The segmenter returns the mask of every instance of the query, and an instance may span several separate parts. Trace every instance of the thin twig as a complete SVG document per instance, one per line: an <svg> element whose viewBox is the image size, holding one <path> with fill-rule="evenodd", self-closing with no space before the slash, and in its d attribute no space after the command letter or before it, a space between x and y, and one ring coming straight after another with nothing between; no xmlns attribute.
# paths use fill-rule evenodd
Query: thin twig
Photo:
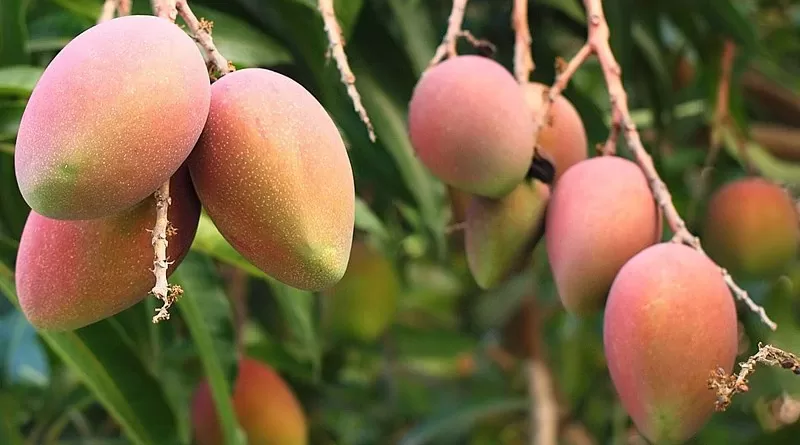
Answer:
<svg viewBox="0 0 800 445"><path fill-rule="evenodd" d="M729 107L730 85L731 76L733 61L735 57L736 47L734 43L729 39L725 41L721 57L721 69L715 108L709 140L709 150L701 174L701 178L705 183L712 167L716 161L722 145L722 136L725 124L729 119Z"/></svg>
<svg viewBox="0 0 800 445"><path fill-rule="evenodd" d="M531 52L531 43L532 39L529 27L528 18L528 0L514 0L514 4L512 14L512 22L515 33L514 62L514 66L515 76L520 84L526 84L535 68L535 64Z"/></svg>
<svg viewBox="0 0 800 445"><path fill-rule="evenodd" d="M533 445L556 445L558 441L558 426L559 420L558 405L555 399L551 373L546 364L540 356L535 356L525 362L528 378L529 399L536 405L532 415L531 424L534 435Z"/></svg>
<svg viewBox="0 0 800 445"><path fill-rule="evenodd" d="M355 85L356 78L349 65L347 57L344 49L344 40L341 28L336 18L333 0L318 0L318 7L319 11L322 16L326 33L327 33L330 44L328 56L334 58L341 76L341 81L346 87L348 93L353 103L354 108L367 128L370 140L375 143L376 138L372 124L365 108L362 103L360 95Z"/></svg>
<svg viewBox="0 0 800 445"><path fill-rule="evenodd" d="M200 45L208 57L209 61L216 70L216 73L212 77L221 77L235 70L233 64L224 57L215 46L211 33L214 23L203 18L199 19L195 16L188 3L188 0L176 0L176 14L179 14L186 24L191 32L194 38Z"/></svg>
<svg viewBox="0 0 800 445"><path fill-rule="evenodd" d="M119 16L126 16L131 14L132 2L132 0L117 0L118 5L117 6L117 11Z"/></svg>
<svg viewBox="0 0 800 445"><path fill-rule="evenodd" d="M462 25L465 11L468 0L454 0L448 20L448 26L444 37L441 43L437 48L433 57L428 66L428 70L440 62L446 57L453 57L457 56L457 39L462 33Z"/></svg>
<svg viewBox="0 0 800 445"><path fill-rule="evenodd" d="M103 23L110 20L114 18L115 13L119 8L119 0L106 0L102 6L101 12L97 20L97 24Z"/></svg>
<svg viewBox="0 0 800 445"><path fill-rule="evenodd" d="M797 375L800 375L800 361L796 355L772 346L759 344L759 350L745 362L739 364L741 371L737 374L727 375L724 369L720 368L711 371L707 384L709 389L716 391L717 397L715 408L719 411L724 411L730 406L732 397L738 393L748 392L748 378L755 370L755 366L759 363L769 366L779 366L784 369L790 370Z"/></svg>

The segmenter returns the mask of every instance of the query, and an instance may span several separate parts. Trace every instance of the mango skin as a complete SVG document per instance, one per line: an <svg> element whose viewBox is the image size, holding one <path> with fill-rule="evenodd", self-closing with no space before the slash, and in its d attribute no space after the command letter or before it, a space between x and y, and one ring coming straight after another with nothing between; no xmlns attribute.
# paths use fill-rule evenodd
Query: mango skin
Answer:
<svg viewBox="0 0 800 445"><path fill-rule="evenodd" d="M554 164L556 182L569 167L588 158L588 137L580 115L577 110L563 95L559 95L550 107L550 118L541 129L536 142L540 149L540 154ZM540 83L531 82L524 85L525 98L531 109L537 116L551 87Z"/></svg>
<svg viewBox="0 0 800 445"><path fill-rule="evenodd" d="M307 421L303 408L288 385L271 366L251 358L243 357L239 362L239 370L232 394L232 402L237 419L247 438L247 443L251 445L305 445L309 444ZM224 445L221 429L208 382L203 380L194 392L191 411L195 445Z"/></svg>
<svg viewBox="0 0 800 445"><path fill-rule="evenodd" d="M496 198L506 195L525 177L533 158L533 120L522 90L509 71L497 62L481 56L465 55L448 59L433 67L421 77L416 86L409 104L408 127L411 141L420 160L433 174L446 184L472 194Z"/></svg>
<svg viewBox="0 0 800 445"><path fill-rule="evenodd" d="M326 295L323 300L327 326L335 337L344 340L352 340L363 343L371 343L377 340L391 324L394 319L401 290L400 279L394 266L390 261L373 247L362 241L358 241L353 244L347 270L343 277Z"/></svg>
<svg viewBox="0 0 800 445"><path fill-rule="evenodd" d="M713 194L709 202L701 240L709 256L721 266L727 269L736 277L752 279L774 278L786 269L796 257L800 240L800 227L793 200L787 191L777 185L762 178L753 177L740 179L730 182L719 189Z"/></svg>
<svg viewBox="0 0 800 445"><path fill-rule="evenodd" d="M722 278L719 268L704 255L686 246L674 243L659 243L644 250L623 266L614 282L605 308L604 329L604 345L610 376L624 407L641 433L653 443L663 444L682 443L697 433L714 413L716 394L707 387L706 382L711 371L721 366L729 374L734 366L738 342L736 310L732 295Z"/></svg>
<svg viewBox="0 0 800 445"><path fill-rule="evenodd" d="M155 222L156 210L155 199L151 196L126 212L102 219L69 221L50 219L31 210L22 234L16 264L16 285L21 308L28 320L39 330L61 331L77 329L114 315L143 300L154 284L155 279L152 273L154 255L150 232ZM178 267L192 244L200 217L201 208L191 183L188 169L182 167L171 180L172 204L168 211L168 218L177 230L177 234L168 238L167 256L173 262L168 269L168 277Z"/></svg>
<svg viewBox="0 0 800 445"><path fill-rule="evenodd" d="M287 285L306 290L322 290L338 282L345 273L352 244L355 210L355 191L353 173L343 141L333 121L322 106L307 90L290 78L269 70L252 68L235 71L216 81L212 87L212 101L207 124L188 162L196 190L208 214L227 241L240 253L262 271Z"/></svg>
<svg viewBox="0 0 800 445"><path fill-rule="evenodd" d="M477 284L483 289L489 289L498 285L524 264L526 257L541 238L548 201L550 197L550 186L536 180L525 180L508 195L499 199L493 199L475 196L471 201L468 208L465 232L465 246L467 262L471 273Z"/></svg>
<svg viewBox="0 0 800 445"><path fill-rule="evenodd" d="M554 189L547 211L545 239L548 257L559 296L566 310L580 316L589 315L601 310L613 281L621 267L636 254L660 240L662 233L661 213L652 196L646 177L634 162L616 156L593 157L576 164L566 171Z"/></svg>
<svg viewBox="0 0 800 445"><path fill-rule="evenodd" d="M204 60L195 43L177 26L154 16L125 16L94 26L76 37L48 65L33 92L22 117L16 143L15 160L16 175L22 195L31 208L41 215L56 219L94 219L122 212L142 201L175 173L191 152L204 126L210 103L210 85Z"/></svg>

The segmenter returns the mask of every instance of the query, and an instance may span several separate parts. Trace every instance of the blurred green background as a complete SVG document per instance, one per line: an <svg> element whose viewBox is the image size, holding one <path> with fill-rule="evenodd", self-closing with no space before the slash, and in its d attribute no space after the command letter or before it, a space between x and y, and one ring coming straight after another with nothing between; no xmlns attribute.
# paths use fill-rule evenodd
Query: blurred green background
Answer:
<svg viewBox="0 0 800 445"><path fill-rule="evenodd" d="M29 210L18 192L13 167L14 139L28 97L44 67L65 44L96 21L101 0L1 0L0 5L0 290L7 298L0 301L0 444L190 444L189 399L201 377L213 374L224 386L235 374L235 343L240 341L247 354L273 366L293 388L307 415L312 444L530 444L526 354L532 352L550 368L558 405L560 444L642 444L616 397L605 366L602 344L602 316L581 320L564 313L555 293L543 243L532 254L534 265L491 292L481 291L471 278L464 257L458 205L416 159L405 129L407 106L413 87L445 32L450 0L335 0L358 87L378 137L372 144L340 81L336 65L325 57L328 44L314 0L201 0L190 2L197 15L214 21L213 36L221 52L238 67L265 67L287 74L308 88L333 116L348 146L357 186L357 243L366 243L389 263L384 273L396 276L397 295L371 272L353 269L347 307L352 308L350 329L337 329L327 318L330 295L308 293L280 285L241 259L204 216L191 253L171 279L187 290L169 322L152 325L149 320L156 303L152 297L115 317L69 333L36 333L15 305L13 270L18 241ZM747 158L761 174L794 188L800 183L800 116L800 2L735 0L604 0L612 47L621 66L631 106L645 142L681 213L695 234L711 190L747 172L739 141L746 140ZM691 444L800 444L799 378L779 369L761 369L727 412L716 414ZM585 41L586 20L580 0L534 0L529 7L536 80L552 84L556 58L569 59ZM774 334L741 307L742 359L762 341L800 353L800 265L776 281L742 283L780 326ZM610 108L601 71L593 58L580 69L564 93L581 113L592 145L606 140ZM511 69L514 37L510 17L512 1L471 0L466 11L464 28L497 45L496 60ZM737 44L729 112L741 135L728 132L713 168L703 174L720 73L720 56L726 38ZM134 0L134 13L149 13L149 1ZM677 373L690 364L663 363ZM462 41L461 53L476 51Z"/></svg>

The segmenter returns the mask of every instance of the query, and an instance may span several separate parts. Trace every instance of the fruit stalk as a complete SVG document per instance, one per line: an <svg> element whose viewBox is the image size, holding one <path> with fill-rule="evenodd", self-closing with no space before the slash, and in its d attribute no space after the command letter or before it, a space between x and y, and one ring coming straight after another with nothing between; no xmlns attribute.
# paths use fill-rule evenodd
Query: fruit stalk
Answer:
<svg viewBox="0 0 800 445"><path fill-rule="evenodd" d="M132 0L116 0L117 4L117 12L119 16L126 16L131 14Z"/></svg>
<svg viewBox="0 0 800 445"><path fill-rule="evenodd" d="M528 385L529 397L535 408L531 419L532 445L557 445L559 415L558 406L553 393L553 386L552 377L546 363L538 355L526 360L525 364L528 377Z"/></svg>
<svg viewBox="0 0 800 445"><path fill-rule="evenodd" d="M528 81L532 72L535 68L535 64L531 54L531 43L532 39L529 27L528 18L528 0L514 0L512 15L512 23L515 33L514 62L514 66L515 76L519 83L523 84Z"/></svg>
<svg viewBox="0 0 800 445"><path fill-rule="evenodd" d="M589 24L587 42L557 76L555 83L550 90L548 99L540 111L535 124L535 138L547 120L551 104L566 86L569 80L583 62L593 53L597 56L603 71L612 108L613 120L611 134L604 150L604 154L613 154L612 148L615 144L616 131L622 131L629 149L633 152L637 162L647 178L654 197L663 212L670 227L674 234L672 241L685 244L704 254L700 240L688 230L686 224L673 204L671 195L666 185L660 177L651 158L644 147L628 107L627 96L621 79L622 73L609 44L610 30L604 14L601 0L584 0ZM746 291L736 284L727 270L719 268L724 280L733 293L736 299L741 301L753 312L759 315L761 321L774 331L778 325L768 317L765 310L751 299Z"/></svg>
<svg viewBox="0 0 800 445"><path fill-rule="evenodd" d="M455 57L457 54L457 48L456 46L458 37L463 34L462 27L466 5L468 0L454 0L448 20L448 26L444 37L441 43L437 48L433 57L428 66L428 70L446 57Z"/></svg>
<svg viewBox="0 0 800 445"><path fill-rule="evenodd" d="M156 222L152 234L152 243L155 257L152 270L155 277L155 284L150 292L163 303L161 308L156 309L157 313L152 318L153 324L170 318L169 309L183 293L182 289L176 285L169 285L167 278L167 271L170 263L167 258L168 236L174 234L176 230L169 222L168 213L171 202L169 181L165 181L154 194L157 204ZM189 6L187 0L153 0L152 4L155 15L168 20L174 23L179 13L191 31L195 39L205 51L211 63L221 76L230 73L234 68L231 63L224 58L214 45L210 32L212 23L203 19L198 20Z"/></svg>
<svg viewBox="0 0 800 445"><path fill-rule="evenodd" d="M748 391L747 379L755 370L755 366L759 363L771 366L779 366L784 369L790 370L800 376L800 359L793 354L770 345L759 345L759 350L746 361L739 364L741 369L738 374L728 375L723 370L719 369L712 371L708 381L708 388L717 392L717 400L715 406L718 411L724 411L730 406L732 395Z"/></svg>
<svg viewBox="0 0 800 445"><path fill-rule="evenodd" d="M114 14L119 8L119 0L105 0L100 14L97 21L98 24L105 22L114 18Z"/></svg>
<svg viewBox="0 0 800 445"><path fill-rule="evenodd" d="M361 97L355 85L356 78L349 65L347 57L344 49L344 42L342 30L336 18L333 0L319 0L318 5L318 9L323 19L324 25L330 44L328 55L334 58L341 75L341 81L346 87L348 94L353 102L354 108L367 128L371 142L375 142L376 138L373 127L366 110L361 101Z"/></svg>
<svg viewBox="0 0 800 445"><path fill-rule="evenodd" d="M193 37L200 45L206 53L210 62L217 71L220 77L232 72L235 68L219 51L214 44L211 34L211 30L213 26L213 22L203 19L198 19L193 12L190 7L187 0L175 0L176 14L179 14L183 19L192 33Z"/></svg>

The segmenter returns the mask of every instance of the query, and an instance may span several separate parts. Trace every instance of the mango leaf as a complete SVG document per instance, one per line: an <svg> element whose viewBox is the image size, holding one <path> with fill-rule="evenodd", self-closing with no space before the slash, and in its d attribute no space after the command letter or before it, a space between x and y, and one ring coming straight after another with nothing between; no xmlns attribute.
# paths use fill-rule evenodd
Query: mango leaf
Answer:
<svg viewBox="0 0 800 445"><path fill-rule="evenodd" d="M405 0L387 0L394 17L393 23L400 28L399 44L403 45L417 76L421 75L432 58L440 39L433 25L426 6L421 2L412 2Z"/></svg>
<svg viewBox="0 0 800 445"><path fill-rule="evenodd" d="M355 227L366 232L374 235L382 239L386 239L389 235L382 221L373 213L368 204L358 197L356 197L355 206Z"/></svg>
<svg viewBox="0 0 800 445"><path fill-rule="evenodd" d="M38 333L66 365L75 372L119 424L123 432L133 443L142 445L157 444L171 445L179 443L176 433L174 413L170 410L158 381L136 357L135 353L120 336L118 330L106 321L101 321L75 331L57 332L42 331ZM14 304L18 306L12 270L0 264L0 290Z"/></svg>
<svg viewBox="0 0 800 445"><path fill-rule="evenodd" d="M757 143L750 141L739 141L733 133L728 130L724 130L723 137L724 146L727 152L741 163L749 162L764 176L773 180L791 185L796 185L800 184L800 165L793 163L780 160L771 154ZM742 156L742 149L746 150L747 156L746 161Z"/></svg>
<svg viewBox="0 0 800 445"><path fill-rule="evenodd" d="M15 421L18 419L17 413L20 409L19 404L10 393L0 394L0 443L7 445L23 445L24 440L18 426Z"/></svg>
<svg viewBox="0 0 800 445"><path fill-rule="evenodd" d="M15 139L18 132L22 115L23 115L26 103L24 100L13 100L9 101L0 101L0 141L11 141Z"/></svg>
<svg viewBox="0 0 800 445"><path fill-rule="evenodd" d="M274 279L253 265L238 253L224 238L207 215L202 214L193 245L192 250L204 253L214 259L237 267L251 275L265 280L272 289L281 311L282 316L290 330L293 338L298 343L294 352L299 356L310 360L314 368L314 373L318 372L321 361L321 347L312 317L314 298L312 293L290 287Z"/></svg>
<svg viewBox="0 0 800 445"><path fill-rule="evenodd" d="M483 419L505 414L521 412L528 409L529 404L527 399L503 399L466 404L459 409L429 420L414 428L399 441L397 445L420 445L437 443L437 439L466 432L477 422Z"/></svg>
<svg viewBox="0 0 800 445"><path fill-rule="evenodd" d="M51 0L56 4L76 15L84 17L93 21L96 21L102 10L103 0ZM148 2L133 2L135 7L137 3L150 3ZM134 13L138 11L134 8Z"/></svg>
<svg viewBox="0 0 800 445"><path fill-rule="evenodd" d="M42 67L23 65L14 65L0 68L0 95L29 96L44 71Z"/></svg>
<svg viewBox="0 0 800 445"><path fill-rule="evenodd" d="M232 386L237 369L236 350L232 313L229 301L211 260L194 252L190 252L172 276L173 283L181 285L187 295L177 305L187 325L202 362L216 408L224 439L227 444L244 444L244 436L238 424L231 400ZM187 412L179 413L181 417L188 420L188 403Z"/></svg>
<svg viewBox="0 0 800 445"><path fill-rule="evenodd" d="M267 67L294 62L290 52L274 39L268 36L261 31L236 17L199 5L192 5L192 10L198 18L204 18L214 23L213 36L215 44L221 53L238 68L253 67Z"/></svg>
<svg viewBox="0 0 800 445"><path fill-rule="evenodd" d="M27 37L27 27L25 21L25 17L29 2L26 0L3 0L0 4L0 66L26 63L28 60L28 52L26 47Z"/></svg>
<svg viewBox="0 0 800 445"><path fill-rule="evenodd" d="M2 367L5 372L5 380L13 384L24 384L44 387L48 385L50 370L46 355L33 327L19 310L13 310L0 318L0 350L3 358Z"/></svg>

